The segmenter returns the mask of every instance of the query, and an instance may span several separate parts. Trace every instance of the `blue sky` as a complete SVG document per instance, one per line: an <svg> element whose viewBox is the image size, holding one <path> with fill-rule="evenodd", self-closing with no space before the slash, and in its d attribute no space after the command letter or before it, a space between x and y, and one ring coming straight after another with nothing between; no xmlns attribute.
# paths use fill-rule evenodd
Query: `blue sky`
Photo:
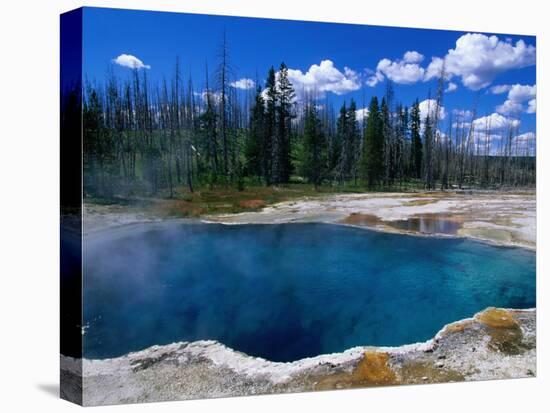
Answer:
<svg viewBox="0 0 550 413"><path fill-rule="evenodd" d="M134 64L146 72L153 82L172 77L175 60L178 55L184 76L191 74L196 90L204 89L206 60L212 72L217 63L222 37L225 29L235 79L263 80L272 64L276 69L283 60L286 64L295 88L302 90L314 88L321 97L327 97L336 107L353 97L362 106L364 95L367 102L373 95L384 96L387 78L393 81L396 99L409 106L417 96L422 101L435 94L443 57L448 79L446 86L449 90L444 97L445 123L455 111L471 110L475 101L480 126L490 120L492 129L509 122L519 123L520 133L535 132L536 84L535 65L536 37L502 34L478 33L279 20L93 8L84 8L84 74L89 80L102 82L111 66L117 75L128 77ZM251 81L240 81L236 86L251 86Z"/></svg>

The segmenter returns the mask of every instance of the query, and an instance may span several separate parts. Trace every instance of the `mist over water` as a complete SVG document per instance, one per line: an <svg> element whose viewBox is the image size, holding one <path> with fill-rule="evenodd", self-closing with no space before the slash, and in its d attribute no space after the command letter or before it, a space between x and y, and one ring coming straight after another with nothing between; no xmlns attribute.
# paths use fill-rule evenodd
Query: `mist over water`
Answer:
<svg viewBox="0 0 550 413"><path fill-rule="evenodd" d="M162 225L142 225L129 230L88 236L84 241L84 357L89 358L115 357L156 344L213 339L242 352L275 361L289 361L325 353L338 352L357 345L393 346L427 340L446 324L472 315L488 306L526 308L535 307L535 253L523 249L501 248L463 239L435 238L388 234L355 228L326 224L239 225L167 223Z"/></svg>

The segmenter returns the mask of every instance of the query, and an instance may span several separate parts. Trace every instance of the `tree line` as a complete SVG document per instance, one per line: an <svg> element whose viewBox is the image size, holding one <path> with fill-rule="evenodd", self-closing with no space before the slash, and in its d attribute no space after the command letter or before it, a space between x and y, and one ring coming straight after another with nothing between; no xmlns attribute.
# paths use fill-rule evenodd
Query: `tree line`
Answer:
<svg viewBox="0 0 550 413"><path fill-rule="evenodd" d="M206 65L204 87L196 89L191 78L184 80L177 60L171 78L151 85L145 70L134 70L127 79L120 79L111 73L103 85L86 83L83 99L84 196L100 197L127 196L175 196L179 187L192 192L198 187L233 186L241 190L247 185L284 185L290 182L307 182L317 187L324 185L361 190L383 190L522 187L535 185L535 162L529 151L532 142L519 141L517 127L510 126L500 133L496 150L493 142L494 134L488 125L484 130L474 123L475 114L451 116L445 127L440 116L443 98L443 79L424 119L418 98L408 107L395 101L392 85L388 83L384 97L372 96L367 109L358 110L355 100L343 103L337 112L328 99L319 99L314 91L302 91L300 101L284 63L269 69L263 88L258 81L255 90L242 92L231 86L232 72L224 38L220 61L212 75Z"/></svg>

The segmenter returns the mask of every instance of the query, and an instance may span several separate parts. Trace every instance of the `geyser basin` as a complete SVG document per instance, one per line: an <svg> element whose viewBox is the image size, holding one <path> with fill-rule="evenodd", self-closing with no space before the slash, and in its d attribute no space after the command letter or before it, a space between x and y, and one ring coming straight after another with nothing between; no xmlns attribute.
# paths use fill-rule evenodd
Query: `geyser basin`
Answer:
<svg viewBox="0 0 550 413"><path fill-rule="evenodd" d="M338 352L357 345L395 346L429 339L445 324L467 317L489 306L523 308L535 307L535 253L521 249L496 247L468 240L387 234L363 229L324 224L237 225L165 223L161 225L152 224L85 237L84 274L84 357L89 358L115 357L156 344L205 339L214 339L234 349L274 361L289 361L325 353Z"/></svg>

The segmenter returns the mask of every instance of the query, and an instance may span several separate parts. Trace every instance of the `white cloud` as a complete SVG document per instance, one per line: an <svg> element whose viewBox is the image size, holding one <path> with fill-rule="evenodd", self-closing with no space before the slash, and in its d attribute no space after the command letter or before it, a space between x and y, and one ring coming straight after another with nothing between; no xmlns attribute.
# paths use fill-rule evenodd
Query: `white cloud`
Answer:
<svg viewBox="0 0 550 413"><path fill-rule="evenodd" d="M375 87L378 83L383 81L384 77L382 73L373 71L371 70L367 70L367 74L369 75L366 81L365 82L366 85L370 87Z"/></svg>
<svg viewBox="0 0 550 413"><path fill-rule="evenodd" d="M528 106L526 110L526 113L530 113L531 114L536 112L536 99L533 99L528 102Z"/></svg>
<svg viewBox="0 0 550 413"><path fill-rule="evenodd" d="M204 90L201 92L194 92L194 95L200 97L205 104L207 102L207 98L210 97L212 105L213 104L217 104L220 102L221 98L221 94L218 92Z"/></svg>
<svg viewBox="0 0 550 413"><path fill-rule="evenodd" d="M458 87L456 83L452 82L449 82L446 89L445 88L445 92L449 93L450 92L456 91Z"/></svg>
<svg viewBox="0 0 550 413"><path fill-rule="evenodd" d="M255 87L255 82L251 79L247 78L243 78L238 80L231 83L230 85L235 88L240 89L247 90L251 89Z"/></svg>
<svg viewBox="0 0 550 413"><path fill-rule="evenodd" d="M458 109L452 109L453 120L452 127L457 129L457 127L462 129L470 127L473 114L470 110Z"/></svg>
<svg viewBox="0 0 550 413"><path fill-rule="evenodd" d="M426 81L440 77L444 67L445 80L449 81L454 77L459 77L463 85L472 90L477 90L489 86L497 75L508 70L521 68L534 65L536 58L536 51L535 46L526 44L522 39L513 44L509 41L502 41L496 36L488 36L477 33L468 33L458 38L454 49L449 49L444 57L434 56L426 68L419 64L424 60L424 56L416 51L406 51L401 59L393 60L386 58L379 61L376 70L366 79L366 84L373 87L385 78L401 84L412 84L422 80ZM491 91L495 94L504 93L509 90L507 85L494 86ZM450 82L447 89L448 93L456 90L456 83Z"/></svg>
<svg viewBox="0 0 550 413"><path fill-rule="evenodd" d="M507 92L511 89L511 85L496 85L492 87L491 87L490 91L494 94L502 94Z"/></svg>
<svg viewBox="0 0 550 413"><path fill-rule="evenodd" d="M520 124L519 120L508 118L500 114L495 113L473 120L473 130L469 131L472 125L471 119L474 114L468 110L454 109L453 114L456 118L456 122L453 122L452 128L462 129L465 133L464 137L469 135L471 131L472 135L471 143L468 138L463 141L463 145L468 145L476 153L480 155L502 155L505 148L503 139L508 136L509 131L508 127L518 127Z"/></svg>
<svg viewBox="0 0 550 413"><path fill-rule="evenodd" d="M474 127L479 130L487 130L491 131L496 130L500 130L511 127L514 128L519 126L521 122L517 119L508 118L498 113L493 113L490 115L478 118L473 121Z"/></svg>
<svg viewBox="0 0 550 413"><path fill-rule="evenodd" d="M536 152L536 136L534 132L527 132L517 136L513 139L517 146L517 151L519 155L535 156Z"/></svg>
<svg viewBox="0 0 550 413"><path fill-rule="evenodd" d="M404 54L403 59L403 61L407 63L419 63L423 61L424 60L424 56L418 52L416 51L408 51Z"/></svg>
<svg viewBox="0 0 550 413"><path fill-rule="evenodd" d="M449 138L447 134L439 129L438 129L436 134L435 135L435 141L438 142L445 142L449 141Z"/></svg>
<svg viewBox="0 0 550 413"><path fill-rule="evenodd" d="M527 67L535 64L536 56L536 48L532 45L528 45L522 40L518 40L515 45L510 42L502 41L496 36L488 36L477 33L468 33L458 38L454 49L450 49L444 59L445 63L445 71L449 77L455 76L460 77L463 85L473 90L477 90L489 86L497 75L507 70ZM425 81L440 76L443 60L439 57L434 57L426 70Z"/></svg>
<svg viewBox="0 0 550 413"><path fill-rule="evenodd" d="M333 62L327 59L320 62L320 65L314 64L304 73L298 69L288 69L288 76L296 92L296 95L301 97L305 94L315 93L315 98L323 98L326 92L330 92L341 95L357 90L361 87L360 74L345 66L343 73L335 67Z"/></svg>
<svg viewBox="0 0 550 413"><path fill-rule="evenodd" d="M473 147L473 151L481 155L497 155L500 144L502 140L502 135L497 133L491 133L487 131L474 130L472 137L474 138L471 144Z"/></svg>
<svg viewBox="0 0 550 413"><path fill-rule="evenodd" d="M506 115L516 115L522 112L523 110L523 106L521 103L510 100L506 100L505 102L500 105L499 105L495 108L496 112Z"/></svg>
<svg viewBox="0 0 550 413"><path fill-rule="evenodd" d="M427 99L419 103L420 114L422 122L424 122L429 113L431 119L433 120L435 113L437 102L435 99ZM444 106L439 106L439 120L442 120L446 118L447 114Z"/></svg>
<svg viewBox="0 0 550 413"><path fill-rule="evenodd" d="M528 141L532 141L536 139L536 136L534 132L527 132L519 135L515 138L516 140L525 142Z"/></svg>
<svg viewBox="0 0 550 413"><path fill-rule="evenodd" d="M356 110L356 119L361 122L366 120L367 117L369 112L368 108L362 108Z"/></svg>
<svg viewBox="0 0 550 413"><path fill-rule="evenodd" d="M522 112L533 113L536 111L536 85L524 85L517 84L513 85L509 85L508 94L507 98L504 103L496 107L496 112L506 115L516 115ZM527 102L527 106L524 106L525 102Z"/></svg>
<svg viewBox="0 0 550 413"><path fill-rule="evenodd" d="M125 67L133 69L150 69L152 66L144 64L139 58L132 55L126 54L122 54L111 61L116 64Z"/></svg>
<svg viewBox="0 0 550 413"><path fill-rule="evenodd" d="M453 122L452 125L453 128L463 129L467 129L470 128L471 124L472 123L463 119L461 119L457 122Z"/></svg>
<svg viewBox="0 0 550 413"><path fill-rule="evenodd" d="M514 84L511 88L508 94L508 98L514 101L521 102L534 98L536 95L536 85L528 86L530 85L526 85Z"/></svg>
<svg viewBox="0 0 550 413"><path fill-rule="evenodd" d="M472 116L472 112L470 110L458 109L453 109L452 111L453 115L454 115L461 118L468 118Z"/></svg>
<svg viewBox="0 0 550 413"><path fill-rule="evenodd" d="M498 155L504 155L508 150L507 143L508 141L506 132L497 133L493 133L485 131L474 131L473 138L473 150L477 153L482 155L486 154L491 156ZM536 152L536 138L534 132L526 132L526 133L513 137L511 147L509 148L511 156L535 156Z"/></svg>
<svg viewBox="0 0 550 413"><path fill-rule="evenodd" d="M425 74L424 81L426 81L434 78L438 78L442 75L443 64L444 60L439 57L433 57L430 63L425 70ZM449 80L452 76L449 75L448 70L446 73L446 80Z"/></svg>
<svg viewBox="0 0 550 413"><path fill-rule="evenodd" d="M378 63L375 71L367 70L368 77L365 83L370 87L374 87L386 77L392 81L399 84L413 84L423 79L425 75L425 69L419 65L425 57L420 53L416 51L406 51L401 59L393 61L387 58L381 59Z"/></svg>
<svg viewBox="0 0 550 413"><path fill-rule="evenodd" d="M423 79L425 74L425 69L421 67L418 63L411 63L404 59L400 60L392 61L386 58L380 60L377 66L377 74L382 74L394 82L400 84L413 84ZM406 55L413 52L407 52Z"/></svg>

